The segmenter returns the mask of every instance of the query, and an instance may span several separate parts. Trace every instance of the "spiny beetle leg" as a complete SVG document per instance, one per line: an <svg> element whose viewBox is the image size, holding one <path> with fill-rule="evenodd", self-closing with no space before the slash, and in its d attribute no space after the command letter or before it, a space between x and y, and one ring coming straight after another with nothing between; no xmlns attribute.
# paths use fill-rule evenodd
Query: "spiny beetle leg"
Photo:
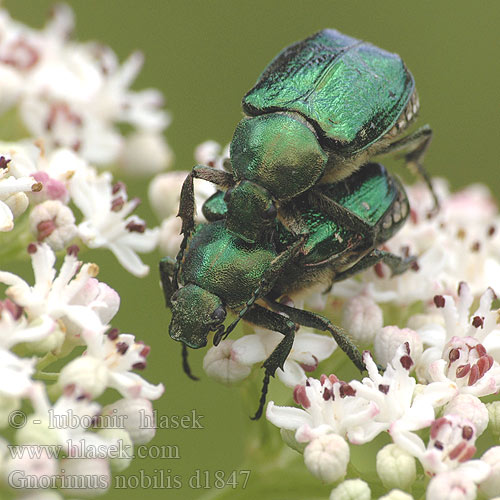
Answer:
<svg viewBox="0 0 500 500"><path fill-rule="evenodd" d="M196 381L200 379L199 378L192 374L191 369L189 365L188 358L188 352L186 344L182 343L182 361L183 369L187 376L191 379Z"/></svg>
<svg viewBox="0 0 500 500"><path fill-rule="evenodd" d="M160 278L163 291L165 299L166 307L170 307L170 299L173 294L175 290L172 280L174 276L175 270L175 265L176 261L170 257L165 257L160 260L159 265Z"/></svg>
<svg viewBox="0 0 500 500"><path fill-rule="evenodd" d="M263 364L265 371L259 406L252 420L256 420L261 417L264 407L266 399L270 377L275 375L276 370L279 368L283 369L284 364L292 348L295 336L297 325L283 316L270 310L258 305L253 305L246 314L245 319L256 325L266 329L282 333L284 337Z"/></svg>
<svg viewBox="0 0 500 500"><path fill-rule="evenodd" d="M284 313L294 322L300 325L324 331L328 331L333 337L339 346L348 356L355 365L361 372L366 370L361 353L343 329L333 324L330 320L312 312L288 306L272 301L267 302L273 310Z"/></svg>
<svg viewBox="0 0 500 500"><path fill-rule="evenodd" d="M231 173L215 169L211 167L200 165L196 165L188 175L185 180L182 187L178 215L182 220L182 228L181 232L185 235L193 229L194 225L195 200L194 195L194 179L201 179L212 183L222 188L226 189L234 185L234 179Z"/></svg>
<svg viewBox="0 0 500 500"><path fill-rule="evenodd" d="M417 260L415 256L410 256L404 258L383 250L375 249L364 257L353 266L345 271L336 275L334 281L335 282L344 280L361 272L371 267L381 261L388 265L391 270L393 275L397 275L402 273L409 269Z"/></svg>
<svg viewBox="0 0 500 500"><path fill-rule="evenodd" d="M391 270L393 275L401 274L405 272L417 262L417 257L415 256L401 257L389 252L382 250L376 249L371 252L378 256Z"/></svg>

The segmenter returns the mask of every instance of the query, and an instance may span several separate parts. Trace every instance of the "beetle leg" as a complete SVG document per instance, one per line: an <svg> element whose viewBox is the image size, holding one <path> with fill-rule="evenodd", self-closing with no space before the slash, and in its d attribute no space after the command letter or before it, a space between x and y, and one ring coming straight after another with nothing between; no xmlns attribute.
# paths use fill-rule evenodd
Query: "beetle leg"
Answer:
<svg viewBox="0 0 500 500"><path fill-rule="evenodd" d="M265 372L258 409L252 419L256 420L260 418L264 408L270 377L274 377L275 373L278 368L282 369L293 345L297 325L282 315L258 305L254 305L248 312L245 319L256 325L266 329L282 333L284 337L263 364Z"/></svg>
<svg viewBox="0 0 500 500"><path fill-rule="evenodd" d="M194 215L195 211L194 190L194 179L201 179L211 182L221 188L228 189L234 185L234 179L231 173L216 169L211 167L200 165L196 165L188 175L185 180L182 187L178 215L182 220L182 228L181 233L185 235L194 228Z"/></svg>
<svg viewBox="0 0 500 500"><path fill-rule="evenodd" d="M416 264L416 256L401 257L389 252L383 250L375 249L360 260L353 266L345 271L336 275L333 282L341 281L357 274L362 271L371 267L381 261L388 265L392 272L392 275L396 275L401 274Z"/></svg>
<svg viewBox="0 0 500 500"><path fill-rule="evenodd" d="M328 331L333 337L340 348L344 351L359 370L362 371L367 370L362 359L362 354L349 337L347 333L341 328L335 325L329 320L322 316L312 312L292 307L270 300L267 302L272 309L280 313L286 314L290 320L300 325L324 331Z"/></svg>
<svg viewBox="0 0 500 500"><path fill-rule="evenodd" d="M190 366L188 360L188 352L186 344L182 343L182 362L183 370L189 378L196 381L200 379L196 376L192 374Z"/></svg>
<svg viewBox="0 0 500 500"><path fill-rule="evenodd" d="M423 159L432 139L432 131L428 125L423 126L414 132L386 146L383 150L376 152L377 155L385 154L403 150L407 151L404 156L409 168L415 169L427 185L433 197L434 203L434 211L439 210L439 202L436 194L434 190L429 176L423 164Z"/></svg>
<svg viewBox="0 0 500 500"><path fill-rule="evenodd" d="M354 232L365 235L368 235L373 232L373 228L367 222L350 210L327 196L317 189L312 189L307 193L309 206L313 207L324 213L330 218L335 221L337 221L344 227Z"/></svg>
<svg viewBox="0 0 500 500"><path fill-rule="evenodd" d="M166 307L170 307L170 299L175 291L172 280L174 276L176 262L173 258L169 257L165 257L160 260L159 265L160 278L165 300Z"/></svg>

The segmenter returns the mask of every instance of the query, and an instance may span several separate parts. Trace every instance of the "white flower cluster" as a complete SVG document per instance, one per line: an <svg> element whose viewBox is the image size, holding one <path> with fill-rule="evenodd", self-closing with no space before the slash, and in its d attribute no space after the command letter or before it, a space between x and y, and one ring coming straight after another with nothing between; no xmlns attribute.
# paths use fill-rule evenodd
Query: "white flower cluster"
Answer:
<svg viewBox="0 0 500 500"><path fill-rule="evenodd" d="M137 276L144 276L149 270L142 262L136 252L151 252L157 245L158 229L147 229L144 221L131 213L138 205L138 199L128 200L124 183L113 183L111 174L107 172L100 173L70 149L58 149L48 154L38 145L25 141L17 143L0 143L0 191L0 215L0 228L10 232L14 227L14 218L30 206L29 221L30 230L16 237L4 234L1 253L24 251L27 243L34 239L48 244L55 250L61 250L78 238L80 242L90 248L106 248L112 251L125 269ZM75 204L82 216L78 224L69 203Z"/></svg>
<svg viewBox="0 0 500 500"><path fill-rule="evenodd" d="M376 459L376 466L379 479L387 489L395 488L410 491L416 479L418 460L427 476L431 477L426 498L430 500L445 498L476 498L478 489L488 498L494 498L500 489L500 447L492 447L478 459L472 459L476 452L476 441L485 430L492 413L478 397L499 393L500 387L500 364L475 337L454 337L445 345L440 358L429 367L429 372L438 372L433 381L419 385L411 373L415 365L408 342L400 346L383 374L379 374L377 366L367 351L364 356L369 376L360 381L342 382L334 375L322 375L320 380L312 378L294 388L294 399L303 408L279 407L272 402L268 404L266 415L268 420L282 429L282 436L289 446L303 453L305 464L310 472L325 482L336 482L345 477L350 459L350 445L362 445L371 441L382 432L388 433L394 443L379 450ZM462 496L452 496L455 489L462 491Z"/></svg>
<svg viewBox="0 0 500 500"><path fill-rule="evenodd" d="M56 5L52 11L52 17L42 30L36 30L13 20L5 10L0 10L0 113L16 108L24 126L31 136L43 139L47 150L64 147L74 150L89 162L100 165L119 163L129 172L137 174L158 172L169 164L172 156L162 134L169 123L169 116L162 108L164 99L159 91L152 89L136 92L129 89L142 66L143 58L139 52L134 53L121 65L112 49L99 43L79 43L71 40L74 23L73 13L67 5ZM134 130L125 137L117 127L121 122L131 125Z"/></svg>
<svg viewBox="0 0 500 500"><path fill-rule="evenodd" d="M100 486L91 490L96 494L102 493L110 484L110 470L123 471L132 459L133 445L147 443L154 435L155 429L140 423L145 417L152 423L153 412L150 400L160 397L164 389L162 384L152 385L131 370L144 370L150 347L135 340L133 335L120 333L108 325L119 309L120 298L116 291L96 279L98 268L96 264L84 264L77 259L77 247L70 247L58 274L55 268L55 255L47 243L29 245L35 281L32 286L14 273L0 271L0 283L8 285L5 299L0 302L0 428L17 428L14 438L15 446L2 441L2 460L0 464L0 474L4 483L13 488L39 481L34 487L44 489L64 482L64 477L92 475L107 478ZM64 359L79 345L87 346L83 354L66 362L58 374L46 372L56 360ZM123 398L103 408L96 401L108 388L117 390ZM30 402L33 412L22 412L26 401ZM34 379L54 381L49 387Z"/></svg>
<svg viewBox="0 0 500 500"><path fill-rule="evenodd" d="M131 91L130 87L143 62L139 52L120 65L112 49L95 43L80 44L70 39L74 17L69 7L58 4L44 30L35 30L12 20L6 11L0 9L0 122L10 134L9 142L0 142L0 366L0 428L4 437L0 438L0 489L11 498L21 492L23 499L62 498L53 488L61 488L66 496L80 496L86 478L95 479L85 490L85 496L102 494L110 485L112 472L122 472L132 460L134 445L148 443L155 435L152 401L164 392L163 384L152 385L135 372L145 369L150 347L109 325L119 308L120 295L97 278L99 266L78 260L79 246L109 249L127 271L142 278L149 270L137 254L151 251L157 246L159 229L147 229L145 222L134 213L140 200L129 199L124 183L114 182L110 171L99 172L93 165L118 165L129 174L156 173L166 166L172 157L162 134L170 119L162 108L162 97L157 90ZM8 270L9 262L29 254L34 274L33 285ZM55 252L66 249L66 255L58 271ZM118 128L121 123L131 125L132 132L125 137ZM108 403L118 391L120 398L104 407L98 400L103 396Z"/></svg>

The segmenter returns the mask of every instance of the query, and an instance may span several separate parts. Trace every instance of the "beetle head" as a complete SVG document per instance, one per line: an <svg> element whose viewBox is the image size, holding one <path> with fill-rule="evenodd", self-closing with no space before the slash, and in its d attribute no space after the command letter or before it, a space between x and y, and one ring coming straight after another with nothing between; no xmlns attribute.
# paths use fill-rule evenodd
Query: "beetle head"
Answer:
<svg viewBox="0 0 500 500"><path fill-rule="evenodd" d="M224 322L226 315L226 311L219 297L193 284L188 284L175 292L171 298L171 303L172 317L169 329L170 336L174 339L182 342L189 347L194 348L200 348L206 346L207 342L207 337L210 331L218 329Z"/></svg>
<svg viewBox="0 0 500 500"><path fill-rule="evenodd" d="M282 201L293 198L305 191L315 184L323 174L327 161L327 154L323 151L313 128L298 113L286 113L276 112L243 119L236 128L231 144L231 162L234 174L237 180L247 180L255 182L270 192L275 200Z"/></svg>

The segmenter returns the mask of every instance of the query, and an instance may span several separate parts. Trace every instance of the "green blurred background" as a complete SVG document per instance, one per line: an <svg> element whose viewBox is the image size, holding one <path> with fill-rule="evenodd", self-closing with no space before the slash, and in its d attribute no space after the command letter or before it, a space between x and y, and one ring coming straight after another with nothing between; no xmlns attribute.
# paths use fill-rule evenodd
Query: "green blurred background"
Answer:
<svg viewBox="0 0 500 500"><path fill-rule="evenodd" d="M420 124L429 123L436 134L426 157L426 166L432 175L448 177L454 189L476 181L487 184L496 196L500 187L500 180L497 174L500 121L500 68L498 28L500 17L500 2L460 0L447 1L355 0L251 0L70 0L77 19L77 38L82 41L94 39L110 45L122 60L133 50L142 49L147 60L134 88L156 87L164 92L173 121L167 132L168 141L176 156L174 168L189 169L193 164L193 148L203 140L214 139L226 145L241 115L240 100L272 57L285 46L322 28L331 27L401 55L415 77L421 101ZM170 340L166 332L168 319L158 285L156 270L157 254L145 257L153 272L141 281L126 273L107 252L96 252L83 258L94 258L101 266L100 278L121 293L122 305L113 325L142 339L152 346L148 369L143 373L149 381L165 383L165 395L154 404L159 416L185 415L195 409L205 429L160 429L153 444L178 446L180 459L136 459L125 474L138 475L142 468L147 475L182 476L184 484L195 470L226 471L238 470L245 457L244 440L251 424L248 418L257 402L261 374L255 374L249 396L242 402L241 389L226 388L205 378L196 383L188 380L181 371L179 345ZM5 0L4 4L14 17L35 26L41 26L52 2L45 0ZM191 488L186 485L181 489L145 489L127 493L153 498L198 498L208 490ZM146 181L129 181L129 194L145 197ZM202 352L191 355L192 371L201 375ZM140 210L151 226L156 224L144 202ZM114 490L104 498L119 498L124 490ZM240 498L241 490L234 490L233 498ZM401 173L404 169L394 166L392 170Z"/></svg>

